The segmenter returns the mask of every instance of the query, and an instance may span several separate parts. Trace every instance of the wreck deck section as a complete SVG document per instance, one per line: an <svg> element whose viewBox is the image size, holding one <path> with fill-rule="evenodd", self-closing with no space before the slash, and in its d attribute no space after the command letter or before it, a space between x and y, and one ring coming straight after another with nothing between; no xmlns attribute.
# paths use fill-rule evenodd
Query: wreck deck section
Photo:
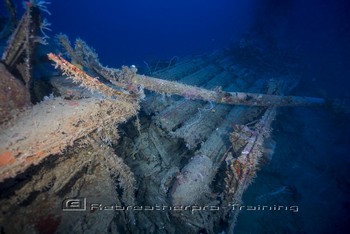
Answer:
<svg viewBox="0 0 350 234"><path fill-rule="evenodd" d="M233 150L231 136L237 125L255 124L264 114L267 107L256 107L222 104L193 99L189 97L171 96L147 91L145 99L141 103L141 111L135 119L137 108L124 101L106 98L97 93L92 94L63 77L53 77L50 82L62 96L49 99L24 112L22 116L13 121L14 125L5 127L0 136L0 150L6 154L6 160L2 162L0 181L6 185L11 184L11 179L19 175L27 175L33 168L37 168L26 181L27 186L19 188L19 192L26 195L20 198L12 197L4 199L1 204L14 204L14 198L24 203L30 196L38 196L53 207L63 196L75 196L84 192L88 198L105 197L109 202L114 195L117 204L148 205L164 204L169 207L179 202L188 203L220 205L217 200L228 201L226 188L219 190L220 198L213 198L214 177L224 182L225 169L240 153ZM161 79L182 83L220 92L248 91L254 93L270 93L269 88L270 76L263 76L239 63L233 51L226 49L207 54L182 58L165 68L152 72L151 75ZM121 230L133 232L163 230L172 233L179 230L185 233L197 232L203 229L210 230L219 225L218 220L228 215L222 211L215 214L208 213L204 215L166 211L166 215L155 213L136 213L124 212L118 218L105 214L106 218L102 223L104 227L112 227L116 219ZM57 228L61 231L66 230L73 221L67 215L56 209L56 218L67 222ZM104 185L109 189L96 196L90 186L97 186L99 180L104 180ZM32 183L40 190L47 188L56 196L37 195ZM75 219L79 223L87 222L95 223L95 219L89 214ZM74 163L80 166L72 170L68 179L64 179L64 171ZM96 172L100 179L81 172L90 170ZM114 184L123 192L111 193L110 189ZM243 190L235 194L235 199L240 201ZM21 212L14 212L12 218L20 217ZM35 209L36 202L32 201L28 206ZM69 192L67 188L73 184L74 192ZM45 218L33 216L39 223ZM60 184L51 186L53 180ZM52 213L48 212L44 216L51 217ZM6 212L12 206L4 206ZM42 176L43 172L48 173L47 177ZM228 157L232 161L224 161ZM103 170L107 168L108 174Z"/></svg>

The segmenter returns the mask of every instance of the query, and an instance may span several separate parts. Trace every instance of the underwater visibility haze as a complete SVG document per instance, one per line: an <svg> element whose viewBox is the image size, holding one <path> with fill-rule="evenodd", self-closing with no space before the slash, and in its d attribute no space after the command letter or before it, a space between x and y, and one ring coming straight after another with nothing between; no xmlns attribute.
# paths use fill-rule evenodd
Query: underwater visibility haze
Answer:
<svg viewBox="0 0 350 234"><path fill-rule="evenodd" d="M95 49L104 52L99 54L103 62L112 66L128 65L141 62L149 57L170 58L174 56L182 56L195 53L197 54L225 47L231 42L240 38L253 22L255 14L257 1L253 0L243 1L228 1L224 0L203 2L198 0L190 1L163 1L159 0L151 1L106 1L102 4L91 3L80 0L70 2L68 9L65 1L52 2L55 12L50 18L53 24L52 29L57 32L63 32L73 38L80 37L92 44Z"/></svg>
<svg viewBox="0 0 350 234"><path fill-rule="evenodd" d="M0 0L0 186L0 233L180 233L347 233L350 227L350 102L349 98L350 76L350 4L345 0L230 0L126 1Z"/></svg>

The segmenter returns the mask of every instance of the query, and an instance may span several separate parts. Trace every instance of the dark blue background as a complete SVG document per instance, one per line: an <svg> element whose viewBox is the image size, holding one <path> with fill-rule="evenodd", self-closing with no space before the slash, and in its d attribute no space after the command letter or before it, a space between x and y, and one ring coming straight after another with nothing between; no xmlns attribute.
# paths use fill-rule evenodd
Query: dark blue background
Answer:
<svg viewBox="0 0 350 234"><path fill-rule="evenodd" d="M169 1L159 0L148 0L124 1L106 0L98 3L94 1L77 0L75 1L54 1L50 7L52 14L49 20L53 23L52 28L55 32L64 32L72 38L79 37L85 40L98 51L102 61L110 66L114 66L124 64L128 65L141 62L149 57L165 58L209 51L228 46L230 41L238 39L242 33L248 29L255 18L256 0L242 0L234 1L224 0L208 1L194 0L190 1L186 0Z"/></svg>
<svg viewBox="0 0 350 234"><path fill-rule="evenodd" d="M330 88L329 93L339 92L346 94L349 83L350 67L350 33L349 19L350 11L346 0L259 0L179 0L175 1L153 0L145 0L123 1L107 0L98 2L82 0L68 1L53 1L49 8L53 15L47 17L52 24L53 33L63 32L73 39L79 37L87 41L98 53L102 62L106 65L116 67L134 64L143 66L143 61L153 58L160 59L168 59L177 56L207 52L229 46L231 42L238 41L243 33L255 27L277 38L278 42L299 55L305 66L305 73L308 81ZM332 87L328 87L331 79L333 82Z"/></svg>
<svg viewBox="0 0 350 234"><path fill-rule="evenodd" d="M175 56L203 53L229 46L233 42L237 41L241 38L243 33L252 29L259 30L276 38L278 42L299 55L306 67L305 71L309 80L324 86L332 79L332 92L339 91L346 94L350 71L350 26L349 21L350 10L348 0L210 0L179 0L175 1L155 0L138 0L130 1L110 0L98 1L77 0L73 1L53 0L48 7L52 15L47 17L52 24L53 35L61 32L66 34L73 40L79 36L97 51L102 62L106 65L116 67L134 64L138 65L151 58L162 59L169 59ZM23 1L16 0L17 5L21 5Z"/></svg>

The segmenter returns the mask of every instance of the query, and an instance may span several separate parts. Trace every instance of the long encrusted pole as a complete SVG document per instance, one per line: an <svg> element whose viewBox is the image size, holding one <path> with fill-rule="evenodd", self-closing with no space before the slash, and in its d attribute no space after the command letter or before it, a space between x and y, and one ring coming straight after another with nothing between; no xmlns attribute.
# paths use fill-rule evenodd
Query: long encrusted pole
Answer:
<svg viewBox="0 0 350 234"><path fill-rule="evenodd" d="M198 99L213 102L237 105L256 106L320 106L325 104L325 100L321 98L290 96L284 96L261 94L241 92L229 92L208 90L193 86L183 84L176 82L164 80L137 74L135 69L130 69L124 66L121 70L105 67L99 62L98 57L94 50L89 47L83 40L77 38L75 45L75 49L71 46L68 38L66 35L60 34L58 37L59 41L66 50L71 58L77 61L82 65L90 69L111 82L118 87L126 90L135 89L135 85L143 88L160 93L183 96L189 99Z"/></svg>
<svg viewBox="0 0 350 234"><path fill-rule="evenodd" d="M97 79L93 77L90 76L80 69L61 57L53 54L54 53L49 53L48 58L56 63L55 68L60 68L64 75L66 75L71 78L74 82L78 83L82 86L88 89L92 92L97 91L102 93L108 97L120 97L127 98L130 96L128 93L116 90L104 84Z"/></svg>
<svg viewBox="0 0 350 234"><path fill-rule="evenodd" d="M128 91L134 91L136 87L142 87L146 89L160 93L183 96L189 99L198 100L202 100L220 103L228 104L252 106L315 106L324 104L325 100L320 98L289 96L284 96L261 94L237 92L212 91L193 86L187 85L176 82L168 81L147 76L135 74L136 72L124 66L123 69L114 75L113 78L107 76L109 75L104 75L104 77L117 82L112 82L121 88L122 88ZM61 57L51 53L47 56L58 65L63 72L71 71L68 75L72 77L79 78L79 82L83 83L86 86L91 88L91 79L85 79L85 73ZM94 88L102 91L103 84L99 81L99 89L93 84ZM101 70L100 69L99 74L106 74L108 73Z"/></svg>
<svg viewBox="0 0 350 234"><path fill-rule="evenodd" d="M275 118L276 114L276 108L272 107L267 109L259 121L255 124L254 128L251 129L243 125L235 127L235 131L231 135L230 139L234 150L238 157L233 158L232 155L225 159L227 164L225 182L225 188L227 193L225 202L233 204L237 203L238 204L242 203L242 197L244 192L252 182L256 176L257 171L261 162L264 153L264 143L270 136L272 122ZM228 233L233 233L235 223L239 213L239 209L232 209L230 214Z"/></svg>
<svg viewBox="0 0 350 234"><path fill-rule="evenodd" d="M212 91L193 86L183 84L176 82L168 81L151 77L140 75L136 75L130 80L134 84L141 85L146 89L162 93L178 95L191 99L197 99L214 102L221 103L238 105L255 106L314 106L325 104L325 100L321 98L292 96L285 96L261 94L254 93L236 92Z"/></svg>

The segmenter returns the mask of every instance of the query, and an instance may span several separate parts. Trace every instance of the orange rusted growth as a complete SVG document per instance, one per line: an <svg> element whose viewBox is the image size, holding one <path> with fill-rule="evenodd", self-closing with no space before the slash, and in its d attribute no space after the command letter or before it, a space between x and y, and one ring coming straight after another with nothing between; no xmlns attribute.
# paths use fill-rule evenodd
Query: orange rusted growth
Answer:
<svg viewBox="0 0 350 234"><path fill-rule="evenodd" d="M58 56L52 53L48 53L47 55L49 59L55 62L55 68L59 67L63 72L66 75L73 79L73 81L78 83L92 91L97 91L109 97L117 97L122 98L126 100L131 100L132 99L129 94L125 92L119 91L108 86L107 86L95 78L90 76L83 71L66 60L60 56Z"/></svg>
<svg viewBox="0 0 350 234"><path fill-rule="evenodd" d="M13 155L11 151L6 151L0 154L0 167L8 165L14 163L16 159Z"/></svg>

